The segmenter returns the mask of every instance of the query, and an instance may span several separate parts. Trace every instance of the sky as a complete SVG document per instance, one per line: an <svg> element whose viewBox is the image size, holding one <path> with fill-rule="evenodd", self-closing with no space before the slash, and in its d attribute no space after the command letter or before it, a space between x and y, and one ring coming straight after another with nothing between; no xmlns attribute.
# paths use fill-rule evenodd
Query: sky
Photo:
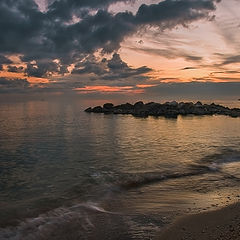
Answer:
<svg viewBox="0 0 240 240"><path fill-rule="evenodd" d="M18 93L26 95L43 93L60 94L71 94L91 97L102 96L142 96L146 97L176 95L183 97L190 95L194 96L240 97L240 14L240 0L70 0L0 0L0 95L9 95Z"/></svg>

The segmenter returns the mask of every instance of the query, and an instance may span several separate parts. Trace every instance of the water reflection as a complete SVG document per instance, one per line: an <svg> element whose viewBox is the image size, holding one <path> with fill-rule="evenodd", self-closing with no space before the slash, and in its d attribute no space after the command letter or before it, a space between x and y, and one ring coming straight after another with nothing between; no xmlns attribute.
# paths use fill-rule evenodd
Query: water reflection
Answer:
<svg viewBox="0 0 240 240"><path fill-rule="evenodd" d="M34 102L30 101L16 104L0 104L0 121L1 125L0 146L0 210L4 211L22 206L33 212L37 209L53 208L58 205L87 200L101 201L111 198L111 204L107 206L118 211L120 206L122 211L126 213L132 212L146 214L157 209L162 212L172 209L179 209L184 205L189 206L190 199L194 199L196 205L202 204L206 192L214 192L217 187L231 189L235 188L238 184L235 179L226 178L226 174L238 177L240 151L239 120L223 116L185 117L179 117L173 120L161 117L137 118L130 116L88 114L84 112L80 102L50 102L46 101ZM237 160L221 166L221 171L208 171L198 174L186 174L192 170L192 165L196 166L203 165L211 170L211 166L200 161L209 155L212 160L215 153L219 153L225 159L229 159L229 153L221 150L230 149ZM137 189L134 188L121 192L122 183L133 178L137 181L145 181L153 173L161 180L163 173L166 179L144 185ZM174 175L181 177L168 179L166 174Z"/></svg>

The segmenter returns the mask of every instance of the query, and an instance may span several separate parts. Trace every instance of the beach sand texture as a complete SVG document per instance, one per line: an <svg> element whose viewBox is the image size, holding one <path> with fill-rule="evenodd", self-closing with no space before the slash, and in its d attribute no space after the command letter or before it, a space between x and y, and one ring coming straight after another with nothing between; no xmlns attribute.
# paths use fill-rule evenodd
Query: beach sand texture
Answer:
<svg viewBox="0 0 240 240"><path fill-rule="evenodd" d="M201 214L186 216L179 219L174 223L166 229L159 233L155 240L236 240L240 239L240 204L237 203L215 211L201 213Z"/></svg>

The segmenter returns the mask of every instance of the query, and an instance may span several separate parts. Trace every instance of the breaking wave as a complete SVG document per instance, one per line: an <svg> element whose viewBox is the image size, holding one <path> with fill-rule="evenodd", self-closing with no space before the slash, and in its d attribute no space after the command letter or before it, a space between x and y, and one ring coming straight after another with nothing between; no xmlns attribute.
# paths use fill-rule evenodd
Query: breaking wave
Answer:
<svg viewBox="0 0 240 240"><path fill-rule="evenodd" d="M83 203L67 208L61 207L39 216L35 218L28 219L15 227L11 227L0 229L0 240L50 240L69 239L73 240L86 239L86 236L92 232L96 226L93 220L96 214L114 214L105 210L96 204L92 203Z"/></svg>
<svg viewBox="0 0 240 240"><path fill-rule="evenodd" d="M128 175L122 180L117 184L122 188L127 190L128 189L141 187L145 185L156 183L173 179L177 179L187 177L196 176L212 172L218 172L224 175L229 178L234 178L238 180L238 178L232 175L225 173L223 168L224 164L227 164L235 162L240 162L240 152L229 149L226 149L216 154L209 155L203 158L198 162L189 165L188 168L181 172L151 172Z"/></svg>
<svg viewBox="0 0 240 240"><path fill-rule="evenodd" d="M83 202L70 207L61 207L40 215L35 218L28 219L24 221L20 222L18 226L13 226L5 228L0 228L0 240L62 240L97 239L95 230L99 228L99 223L104 224L110 221L112 216L121 214L108 211L103 208L98 204L91 202ZM131 189L138 188L151 184L157 183L169 180L179 179L189 177L197 176L209 173L217 173L221 174L225 177L233 180L240 181L240 179L233 175L224 172L224 165L235 162L240 162L240 152L227 149L219 153L206 156L195 163L184 167L178 171L152 172L145 172L133 174L122 174L120 178L108 185L112 190L116 189L126 191Z"/></svg>

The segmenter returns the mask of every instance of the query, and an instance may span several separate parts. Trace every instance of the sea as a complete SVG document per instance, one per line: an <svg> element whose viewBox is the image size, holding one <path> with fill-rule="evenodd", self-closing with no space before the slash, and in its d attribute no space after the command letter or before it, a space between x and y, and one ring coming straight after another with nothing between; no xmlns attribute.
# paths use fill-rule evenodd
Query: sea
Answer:
<svg viewBox="0 0 240 240"><path fill-rule="evenodd" d="M226 116L180 116L176 119L169 119L162 117L139 118L129 115L108 115L83 112L85 108L94 105L80 99L69 101L40 100L0 102L0 240L122 240L153 239L155 235L177 218L187 214L192 214L217 209L240 200L240 119ZM231 107L240 107L240 101L228 101L221 104Z"/></svg>

